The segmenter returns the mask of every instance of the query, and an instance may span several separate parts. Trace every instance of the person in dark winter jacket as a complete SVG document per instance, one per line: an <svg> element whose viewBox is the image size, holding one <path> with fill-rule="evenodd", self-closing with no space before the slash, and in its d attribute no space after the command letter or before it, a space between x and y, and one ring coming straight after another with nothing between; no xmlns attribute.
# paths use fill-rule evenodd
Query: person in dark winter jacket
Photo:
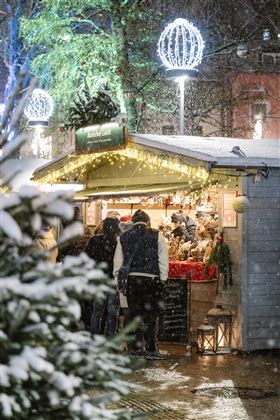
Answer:
<svg viewBox="0 0 280 420"><path fill-rule="evenodd" d="M103 222L103 229L102 233L96 235L91 238L85 251L91 259L92 258L97 263L106 263L104 270L112 280L113 278L113 261L115 250L117 243L117 237L119 234L119 220L116 218L106 217ZM109 291L104 302L94 302L92 305L92 312L90 326L90 330L92 334L100 334L102 331L102 319L106 311L107 313L107 323L106 328L108 337L115 334L117 325L117 318L119 307L119 297L117 289L116 287L115 290Z"/></svg>
<svg viewBox="0 0 280 420"><path fill-rule="evenodd" d="M134 339L130 345L130 353L134 355L144 354L146 358L160 358L163 356L157 351L156 344L156 323L160 308L162 283L167 280L168 272L168 254L166 242L163 236L158 230L150 228L150 217L143 211L137 210L132 217L133 227L126 231L119 237L114 259L114 276L118 281L119 291L126 294L127 298L129 315L128 316L130 321L136 317L140 317L142 322L134 331Z"/></svg>
<svg viewBox="0 0 280 420"><path fill-rule="evenodd" d="M59 249L58 258L57 257L58 262L63 262L66 256L79 256L83 252L84 252L87 246L89 240L91 236L90 229L85 225L83 225L84 232L81 236L70 241L68 245L63 247L62 249ZM80 301L81 311L81 320L83 323L86 330L89 330L90 326L90 321L91 305L89 305L88 301ZM81 211L79 207L76 206L73 208L74 212L73 218L70 222L68 221L63 223L62 228L63 230L72 223L77 221L82 223Z"/></svg>
<svg viewBox="0 0 280 420"><path fill-rule="evenodd" d="M85 250L91 235L90 230L86 225L83 225L84 231L83 235L73 240L65 247L59 252L58 260L61 261L68 255L73 256L77 256L84 252ZM70 224L76 221L80 221L82 223L81 215L81 211L79 207L75 205L74 209L74 213L73 220L69 222L65 223L64 222L63 229L64 229Z"/></svg>
<svg viewBox="0 0 280 420"><path fill-rule="evenodd" d="M193 219L186 215L184 215L182 211L178 211L180 212L173 213L171 216L171 221L174 225L174 227L172 231L171 232L171 236L175 237L179 237L178 236L186 242L190 241L193 242L196 234L196 224Z"/></svg>

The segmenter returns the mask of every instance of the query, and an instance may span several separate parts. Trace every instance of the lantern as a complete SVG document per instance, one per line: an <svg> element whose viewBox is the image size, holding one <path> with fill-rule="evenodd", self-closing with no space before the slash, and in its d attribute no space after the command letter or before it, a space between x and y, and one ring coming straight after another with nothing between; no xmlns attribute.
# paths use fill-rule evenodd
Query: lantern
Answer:
<svg viewBox="0 0 280 420"><path fill-rule="evenodd" d="M210 354L214 354L215 352L215 328L211 325L209 324L208 319L205 319L201 325L197 328L197 351L204 355Z"/></svg>
<svg viewBox="0 0 280 420"><path fill-rule="evenodd" d="M244 213L250 206L250 205L249 201L245 194L241 195L238 195L233 199L232 204L233 209L238 213Z"/></svg>
<svg viewBox="0 0 280 420"><path fill-rule="evenodd" d="M231 353L231 348L232 326L232 314L230 310L224 309L221 305L217 305L217 307L212 309L208 311L207 316L208 322L213 326L215 333L215 341L214 345L216 354L222 354Z"/></svg>

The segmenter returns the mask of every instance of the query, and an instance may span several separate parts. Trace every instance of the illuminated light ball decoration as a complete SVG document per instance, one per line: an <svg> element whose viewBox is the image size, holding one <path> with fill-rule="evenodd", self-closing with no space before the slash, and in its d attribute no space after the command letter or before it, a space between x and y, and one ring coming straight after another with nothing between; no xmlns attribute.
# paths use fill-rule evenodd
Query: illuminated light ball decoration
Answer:
<svg viewBox="0 0 280 420"><path fill-rule="evenodd" d="M24 114L28 120L29 127L34 127L34 134L31 146L34 155L38 158L48 158L48 159L52 157L52 142L50 137L44 137L44 127L48 127L48 122L53 112L54 108L54 102L50 95L45 91L41 89L34 89L26 105L24 110Z"/></svg>
<svg viewBox="0 0 280 420"><path fill-rule="evenodd" d="M54 102L50 95L45 91L41 89L34 89L24 110L24 114L27 118L30 126L34 126L39 125L44 126L48 126L48 121L51 116L53 112L54 106Z"/></svg>
<svg viewBox="0 0 280 420"><path fill-rule="evenodd" d="M167 26L162 33L158 42L158 53L164 65L169 69L193 70L201 62L204 46L203 40L199 30L191 23L185 19L179 18Z"/></svg>
<svg viewBox="0 0 280 420"><path fill-rule="evenodd" d="M177 19L166 27L160 36L158 43L158 53L163 63L167 69L166 74L167 79L175 80L178 83L180 92L179 115L180 127L179 131L180 135L185 135L184 120L184 97L185 79L193 79L197 77L197 69L194 68L201 62L204 48L204 43L199 30L191 23L185 19L180 18Z"/></svg>

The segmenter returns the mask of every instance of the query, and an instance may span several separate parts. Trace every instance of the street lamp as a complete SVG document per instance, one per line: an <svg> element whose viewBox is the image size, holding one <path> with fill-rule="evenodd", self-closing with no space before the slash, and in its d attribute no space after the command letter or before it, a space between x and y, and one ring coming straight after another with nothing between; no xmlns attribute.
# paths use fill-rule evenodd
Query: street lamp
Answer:
<svg viewBox="0 0 280 420"><path fill-rule="evenodd" d="M201 62L204 44L200 31L191 23L185 19L179 18L165 28L160 37L158 43L158 53L162 61L166 68L166 77L178 83L180 92L180 135L184 135L184 87L186 79L192 79L196 78L197 74L196 66Z"/></svg>
<svg viewBox="0 0 280 420"><path fill-rule="evenodd" d="M48 126L48 122L53 112L54 106L54 102L50 95L45 91L41 89L34 89L30 97L24 110L24 114L28 120L29 127L34 127L35 130L32 149L35 149L35 154L38 159L41 153L41 143L44 143L44 137L42 136L44 128ZM52 154L49 148L51 148L51 144L48 138L45 142L44 149L47 149L47 154L48 155Z"/></svg>

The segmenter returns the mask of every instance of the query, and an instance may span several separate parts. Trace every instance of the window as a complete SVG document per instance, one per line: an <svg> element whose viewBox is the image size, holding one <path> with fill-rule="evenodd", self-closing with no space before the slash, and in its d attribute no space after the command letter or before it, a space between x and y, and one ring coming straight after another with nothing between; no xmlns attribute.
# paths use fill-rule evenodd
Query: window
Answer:
<svg viewBox="0 0 280 420"><path fill-rule="evenodd" d="M268 29L264 29L263 32L263 41L267 41L270 40L271 36L270 34L270 30Z"/></svg>
<svg viewBox="0 0 280 420"><path fill-rule="evenodd" d="M267 111L267 107L266 103L255 103L251 105L251 112L252 120L253 122L260 119L263 121L267 120L266 119Z"/></svg>
<svg viewBox="0 0 280 420"><path fill-rule="evenodd" d="M165 135L174 135L174 126L172 125L165 125L163 126L162 127L162 134Z"/></svg>
<svg viewBox="0 0 280 420"><path fill-rule="evenodd" d="M273 66L280 65L280 54L278 53L262 53L262 64L265 66Z"/></svg>
<svg viewBox="0 0 280 420"><path fill-rule="evenodd" d="M236 195L235 193L224 193L223 196L223 211L222 216L223 214L222 221L222 226L225 227L237 227L237 215L232 206L232 202Z"/></svg>

